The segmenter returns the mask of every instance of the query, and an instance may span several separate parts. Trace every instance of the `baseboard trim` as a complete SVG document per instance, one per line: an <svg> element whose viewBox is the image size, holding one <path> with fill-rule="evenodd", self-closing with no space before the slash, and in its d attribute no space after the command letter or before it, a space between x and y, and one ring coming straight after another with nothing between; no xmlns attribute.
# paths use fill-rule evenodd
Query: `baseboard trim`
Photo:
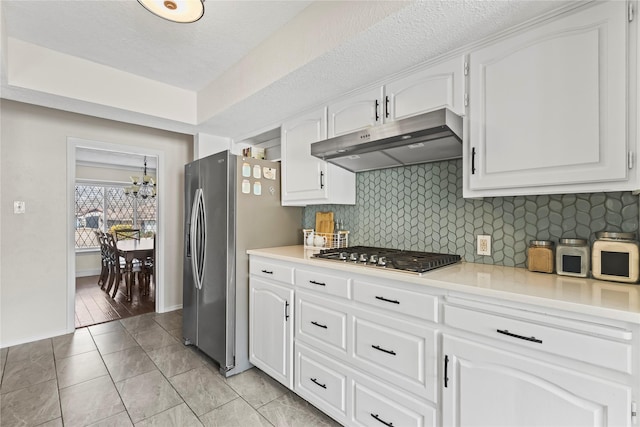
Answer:
<svg viewBox="0 0 640 427"><path fill-rule="evenodd" d="M76 278L81 277L96 276L100 275L101 271L101 269L91 269L89 270L84 270L76 271L76 275L75 276Z"/></svg>
<svg viewBox="0 0 640 427"><path fill-rule="evenodd" d="M24 338L20 338L15 341L4 342L0 342L0 348L12 347L17 345L29 343L41 340L55 337L63 335L69 334L70 332L66 330L59 331L46 334Z"/></svg>
<svg viewBox="0 0 640 427"><path fill-rule="evenodd" d="M174 311L177 310L182 309L182 304L178 304L178 305L171 306L169 307L165 307L160 311L158 312L163 313Z"/></svg>

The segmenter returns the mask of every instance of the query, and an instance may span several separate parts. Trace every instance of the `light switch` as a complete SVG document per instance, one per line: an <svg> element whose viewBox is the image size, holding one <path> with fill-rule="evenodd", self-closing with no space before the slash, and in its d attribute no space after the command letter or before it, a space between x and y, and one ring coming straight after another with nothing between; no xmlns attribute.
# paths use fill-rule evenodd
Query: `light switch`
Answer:
<svg viewBox="0 0 640 427"><path fill-rule="evenodd" d="M25 202L23 201L14 201L14 214L24 214L25 212Z"/></svg>

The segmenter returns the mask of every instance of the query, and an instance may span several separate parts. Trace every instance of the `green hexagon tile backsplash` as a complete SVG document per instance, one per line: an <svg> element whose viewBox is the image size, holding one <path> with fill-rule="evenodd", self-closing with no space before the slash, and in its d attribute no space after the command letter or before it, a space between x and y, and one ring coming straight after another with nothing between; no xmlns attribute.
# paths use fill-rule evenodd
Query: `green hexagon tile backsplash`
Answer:
<svg viewBox="0 0 640 427"><path fill-rule="evenodd" d="M587 238L593 243L595 232L604 231L638 232L638 197L628 192L620 192L500 197L477 199L463 199L462 194L462 160L448 161L358 173L356 181L356 205L323 205L307 206L304 211L303 227L313 228L317 211L333 211L335 218L342 221L345 229L350 230L349 246L361 245L425 251L456 253L469 262L525 267L526 249L530 240L537 239L553 240L557 243L560 238ZM492 236L492 256L475 255L475 237L480 234L487 234Z"/></svg>

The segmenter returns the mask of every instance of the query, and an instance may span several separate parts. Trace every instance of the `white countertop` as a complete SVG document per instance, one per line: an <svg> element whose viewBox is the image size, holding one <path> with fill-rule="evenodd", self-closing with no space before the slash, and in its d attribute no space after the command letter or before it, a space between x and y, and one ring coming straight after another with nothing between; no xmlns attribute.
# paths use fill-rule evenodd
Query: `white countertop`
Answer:
<svg viewBox="0 0 640 427"><path fill-rule="evenodd" d="M464 262L430 271L421 276L373 267L365 267L342 262L334 262L311 258L318 250L306 249L302 246L281 247L247 250L248 254L286 261L350 272L429 286L453 292L461 292L563 310L610 319L640 324L640 285L633 285L549 274L530 272L526 269Z"/></svg>

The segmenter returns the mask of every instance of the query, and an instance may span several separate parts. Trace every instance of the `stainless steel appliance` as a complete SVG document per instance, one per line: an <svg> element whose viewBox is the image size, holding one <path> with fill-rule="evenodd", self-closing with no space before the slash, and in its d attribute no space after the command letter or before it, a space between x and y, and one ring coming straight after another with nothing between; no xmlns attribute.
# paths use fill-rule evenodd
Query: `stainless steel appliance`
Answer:
<svg viewBox="0 0 640 427"><path fill-rule="evenodd" d="M412 117L379 125L372 126L362 130L317 142L311 144L311 154L353 172L357 172L452 159L462 157L463 118L443 107L437 110Z"/></svg>
<svg viewBox="0 0 640 427"><path fill-rule="evenodd" d="M185 344L195 345L219 364L221 373L227 377L251 367L248 358L248 260L246 249L301 244L302 208L282 207L280 201L280 171L278 163L235 156L226 151L190 163L185 166L185 204L183 296L183 335Z"/></svg>
<svg viewBox="0 0 640 427"><path fill-rule="evenodd" d="M391 249L361 246L352 246L354 247L329 249L323 250L313 256L319 259L331 260L346 263L351 263L365 267L394 270L421 275L425 272L461 261L461 257L458 255Z"/></svg>

